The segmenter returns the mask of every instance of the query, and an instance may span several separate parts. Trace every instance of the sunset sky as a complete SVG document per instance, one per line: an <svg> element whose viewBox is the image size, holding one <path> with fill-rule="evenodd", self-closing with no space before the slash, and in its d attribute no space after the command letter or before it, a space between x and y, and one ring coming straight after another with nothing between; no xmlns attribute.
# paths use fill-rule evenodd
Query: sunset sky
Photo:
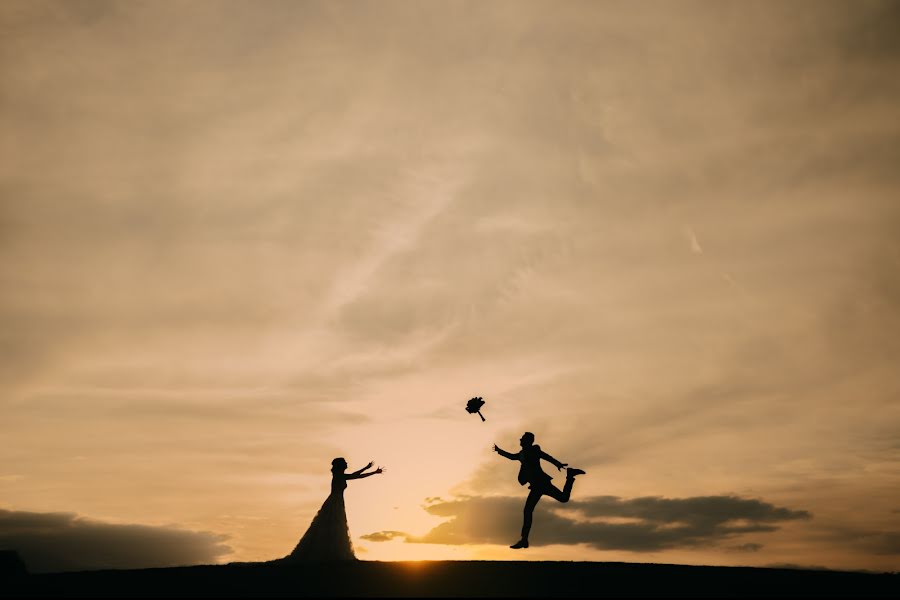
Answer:
<svg viewBox="0 0 900 600"><path fill-rule="evenodd" d="M290 553L329 492L331 458L344 456L353 470L372 460L388 469L382 476L351 482L345 496L351 536L359 559L582 560L900 570L900 8L900 2L594 1L72 1L3 0L0 13L0 546L19 550L32 570L270 560ZM515 551L526 490L516 483L517 465L491 452L492 443L515 452L522 431L533 431L544 451L582 470L569 505L542 499L528 550ZM471 396L483 396L485 422L463 410Z"/></svg>

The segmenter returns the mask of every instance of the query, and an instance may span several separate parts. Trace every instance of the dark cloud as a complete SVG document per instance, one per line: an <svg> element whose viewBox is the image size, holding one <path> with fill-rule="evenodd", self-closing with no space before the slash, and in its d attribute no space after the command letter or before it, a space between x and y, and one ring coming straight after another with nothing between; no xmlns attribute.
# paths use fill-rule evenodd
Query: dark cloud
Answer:
<svg viewBox="0 0 900 600"><path fill-rule="evenodd" d="M375 542L381 542L390 541L396 538L404 538L408 537L408 534L398 531L388 531L375 532L370 534L362 535L360 539L364 539Z"/></svg>
<svg viewBox="0 0 900 600"><path fill-rule="evenodd" d="M885 556L900 556L900 531L889 531L847 527L833 527L828 535L829 541L843 547L854 547L869 553Z"/></svg>
<svg viewBox="0 0 900 600"><path fill-rule="evenodd" d="M719 525L739 520L758 523L807 518L811 516L808 512L779 508L756 499L745 499L733 496L708 496L679 499L671 499L656 497L645 497L628 500L624 500L611 496L602 496L583 501L569 503L568 507L575 509L588 517L621 517L634 518L659 523L678 523L708 525Z"/></svg>
<svg viewBox="0 0 900 600"><path fill-rule="evenodd" d="M546 500L537 507L531 542L536 545L561 544L586 544L598 549L649 552L675 548L713 545L746 533L762 533L778 530L776 524L785 521L812 518L807 511L778 507L757 499L748 499L731 496L715 496L674 499L647 497L626 500L610 496L601 496L561 505ZM406 542L446 544L506 544L516 536L521 526L523 499L510 497L464 497L446 501L436 500L424 507L430 514L450 519L419 538L396 531L380 531L362 537L377 542L405 536ZM731 548L754 552L762 547L758 544L748 543Z"/></svg>
<svg viewBox="0 0 900 600"><path fill-rule="evenodd" d="M877 554L894 555L900 555L900 531L892 532L880 532L873 535L871 541L872 550Z"/></svg>
<svg viewBox="0 0 900 600"><path fill-rule="evenodd" d="M894 2L884 0L868 4L868 10L858 12L850 22L839 47L843 54L850 58L870 63L874 61L895 61L900 60L900 40L896 34L897 29L900 28L900 5Z"/></svg>
<svg viewBox="0 0 900 600"><path fill-rule="evenodd" d="M72 513L39 513L19 511L0 510L0 547L18 551L31 572L48 572L118 568L144 568L215 563L233 550L224 543L228 536L207 532L199 532L169 527L160 527L130 524L110 524L79 517Z"/></svg>
<svg viewBox="0 0 900 600"><path fill-rule="evenodd" d="M744 544L729 546L727 549L731 551L738 552L757 552L763 548L763 545L755 543L746 543Z"/></svg>

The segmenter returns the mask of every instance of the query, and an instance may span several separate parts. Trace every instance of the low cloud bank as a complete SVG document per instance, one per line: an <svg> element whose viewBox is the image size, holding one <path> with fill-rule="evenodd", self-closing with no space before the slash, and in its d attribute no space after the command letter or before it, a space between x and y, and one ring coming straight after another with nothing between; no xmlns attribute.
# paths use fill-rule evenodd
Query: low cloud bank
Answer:
<svg viewBox="0 0 900 600"><path fill-rule="evenodd" d="M144 568L216 563L233 550L225 543L228 536L207 532L199 532L170 527L150 526L134 524L111 524L80 517L72 513L42 513L0 510L0 549L17 550L30 572L48 572L105 569Z"/></svg>

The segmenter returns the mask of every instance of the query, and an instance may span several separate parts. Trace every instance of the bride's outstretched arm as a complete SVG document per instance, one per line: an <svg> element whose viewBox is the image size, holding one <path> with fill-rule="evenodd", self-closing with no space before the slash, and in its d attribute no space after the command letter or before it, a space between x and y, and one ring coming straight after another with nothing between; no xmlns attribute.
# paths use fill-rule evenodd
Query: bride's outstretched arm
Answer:
<svg viewBox="0 0 900 600"><path fill-rule="evenodd" d="M368 473L355 472L348 475L346 477L347 480L356 479L360 479L372 476L384 472L384 469L382 467L378 467L376 470Z"/></svg>
<svg viewBox="0 0 900 600"><path fill-rule="evenodd" d="M374 465L374 463L370 461L367 465L360 469L351 473L351 475L359 475L363 473L365 471L370 468Z"/></svg>

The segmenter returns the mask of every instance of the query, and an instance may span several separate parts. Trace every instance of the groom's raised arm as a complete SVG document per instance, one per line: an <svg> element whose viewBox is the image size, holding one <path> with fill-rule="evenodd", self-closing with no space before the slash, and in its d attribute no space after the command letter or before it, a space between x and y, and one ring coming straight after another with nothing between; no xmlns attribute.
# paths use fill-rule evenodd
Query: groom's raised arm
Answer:
<svg viewBox="0 0 900 600"><path fill-rule="evenodd" d="M559 461L539 448L538 446L541 458L549 462L555 466L559 469L561 469L568 464L567 463L563 463Z"/></svg>

